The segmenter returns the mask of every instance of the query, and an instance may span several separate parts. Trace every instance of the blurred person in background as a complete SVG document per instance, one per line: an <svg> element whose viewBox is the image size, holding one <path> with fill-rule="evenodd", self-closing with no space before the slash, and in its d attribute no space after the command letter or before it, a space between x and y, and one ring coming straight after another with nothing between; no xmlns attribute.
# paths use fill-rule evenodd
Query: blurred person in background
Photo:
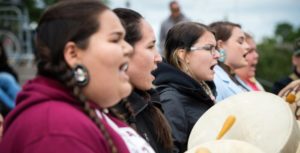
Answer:
<svg viewBox="0 0 300 153"><path fill-rule="evenodd" d="M171 13L169 17L163 21L160 28L159 41L159 45L160 53L163 54L164 46L166 40L166 36L169 30L170 29L176 24L180 22L183 22L190 21L181 11L181 9L179 4L176 0L169 2L169 9Z"/></svg>
<svg viewBox="0 0 300 153"><path fill-rule="evenodd" d="M17 74L11 66L9 65L7 57L4 46L3 45L1 40L0 45L0 113L5 117L15 106L15 101L17 94L20 90L20 86L18 82L18 76Z"/></svg>
<svg viewBox="0 0 300 153"><path fill-rule="evenodd" d="M282 88L283 89L286 86L293 81L298 80L299 80L300 76L300 38L297 38L295 41L294 47L294 51L292 56L293 72L287 76L276 81L273 86L271 92L275 94L278 94Z"/></svg>
<svg viewBox="0 0 300 153"><path fill-rule="evenodd" d="M237 69L235 71L239 78L254 91L264 91L264 89L261 84L257 81L255 77L256 71L256 66L258 63L259 57L259 53L258 55L256 44L252 36L247 33L245 33L246 38L246 42L247 42L249 46L248 51L246 57L245 57L248 63L247 66Z"/></svg>

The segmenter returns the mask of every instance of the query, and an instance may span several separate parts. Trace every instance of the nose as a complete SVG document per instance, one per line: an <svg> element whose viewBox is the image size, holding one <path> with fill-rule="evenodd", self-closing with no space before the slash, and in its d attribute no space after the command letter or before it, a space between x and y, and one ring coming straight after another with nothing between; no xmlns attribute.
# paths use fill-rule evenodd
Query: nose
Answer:
<svg viewBox="0 0 300 153"><path fill-rule="evenodd" d="M246 53L250 50L250 46L249 45L245 40L243 44L244 53Z"/></svg>
<svg viewBox="0 0 300 153"><path fill-rule="evenodd" d="M154 62L157 63L162 62L162 58L157 49L155 49Z"/></svg>
<svg viewBox="0 0 300 153"><path fill-rule="evenodd" d="M130 57L132 56L134 52L133 53L133 48L129 43L124 40L123 42L123 46L122 46L124 53L125 56Z"/></svg>
<svg viewBox="0 0 300 153"><path fill-rule="evenodd" d="M213 54L213 58L215 59L219 59L221 57L221 53L217 50L215 50Z"/></svg>

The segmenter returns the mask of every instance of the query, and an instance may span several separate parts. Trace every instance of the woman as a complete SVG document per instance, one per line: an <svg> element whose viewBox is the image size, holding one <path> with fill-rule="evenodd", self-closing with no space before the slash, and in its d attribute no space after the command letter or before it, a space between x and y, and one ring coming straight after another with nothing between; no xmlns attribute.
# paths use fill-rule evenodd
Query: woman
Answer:
<svg viewBox="0 0 300 153"><path fill-rule="evenodd" d="M214 35L208 28L208 27L202 24L193 22L184 22L176 25L168 31L165 47L166 59L167 63L163 63L158 66L158 70L156 72L156 79L154 83L156 85L159 92L163 109L172 129L172 133L176 150L175 152L185 152L187 148L187 141L192 128L200 116L214 104L214 84L211 82L204 82L213 80L214 74L213 68L217 63L217 59L219 58L219 54L215 49L216 43Z"/></svg>
<svg viewBox="0 0 300 153"><path fill-rule="evenodd" d="M17 98L17 106L7 118L5 121L4 133L2 141L0 145L0 150L7 153L13 152L18 153L57 152L88 153L145 152L154 152L150 146L132 129L128 127L121 121L111 116L107 109L115 104L123 98L129 95L132 88L129 82L129 78L126 73L129 61L129 57L132 53L132 48L124 39L125 31L116 15L99 1L86 0L84 1L62 1L47 10L42 16L37 29L37 67L38 73L37 77L26 83Z"/></svg>
<svg viewBox="0 0 300 153"><path fill-rule="evenodd" d="M245 33L246 43L249 45L246 57L245 57L247 61L247 66L237 69L235 72L240 79L252 90L250 91L265 91L262 85L257 81L255 77L256 73L256 67L258 63L259 59L259 54L257 50L256 44L252 36L247 33Z"/></svg>
<svg viewBox="0 0 300 153"><path fill-rule="evenodd" d="M133 48L134 53L129 63L129 67L127 73L130 78L130 83L133 85L134 89L130 96L118 106L115 108L119 109L119 113L123 114L127 122L134 128L135 128L140 135L149 142L149 143L157 153L164 153L171 152L172 146L172 142L170 128L160 109L161 108L159 99L157 99L158 95L155 96L155 92L153 89L152 91L154 76L150 73L157 68L157 63L162 61L162 59L155 46L156 39L152 28L148 22L138 13L129 9L119 8L114 10L114 11L120 19L126 31L125 39ZM121 108L131 108L132 112L125 111Z"/></svg>
<svg viewBox="0 0 300 153"><path fill-rule="evenodd" d="M216 22L211 24L210 26L215 33L215 35L217 42L217 48L219 52L223 54L219 61L219 65L214 68L216 74L214 80L216 86L217 92L217 96L215 100L220 101L228 97L244 91L250 91L250 88L245 84L235 75L234 70L244 67L248 64L246 59L247 51L249 47L245 39L245 35L241 28L241 26L237 24L225 21L226 22Z"/></svg>

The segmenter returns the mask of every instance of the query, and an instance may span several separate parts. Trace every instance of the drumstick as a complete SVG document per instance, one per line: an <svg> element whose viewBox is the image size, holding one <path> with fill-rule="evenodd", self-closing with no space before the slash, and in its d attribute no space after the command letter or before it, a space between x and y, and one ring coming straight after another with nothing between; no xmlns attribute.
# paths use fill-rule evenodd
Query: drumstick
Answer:
<svg viewBox="0 0 300 153"><path fill-rule="evenodd" d="M221 130L218 135L216 139L218 140L222 138L232 126L235 122L236 118L234 115L229 115L225 121Z"/></svg>

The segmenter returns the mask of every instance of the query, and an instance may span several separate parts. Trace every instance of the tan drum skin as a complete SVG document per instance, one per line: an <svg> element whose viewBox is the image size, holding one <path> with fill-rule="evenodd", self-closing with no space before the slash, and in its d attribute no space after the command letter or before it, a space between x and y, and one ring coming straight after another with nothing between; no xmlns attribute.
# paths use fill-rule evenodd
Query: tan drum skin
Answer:
<svg viewBox="0 0 300 153"><path fill-rule="evenodd" d="M191 132L188 143L188 149L192 148L200 144L215 140L227 116L232 115L236 115L236 121L229 131L224 135L222 139L233 139L247 142L259 148L266 153L296 153L300 138L300 132L295 118L288 104L282 98L270 93L253 91L254 92L246 92L235 95L219 102L207 111L197 122Z"/></svg>
<svg viewBox="0 0 300 153"><path fill-rule="evenodd" d="M217 140L201 144L185 152L186 153L200 153L202 152L196 151L200 148L204 150L205 149L208 151L204 153L266 153L264 152L255 146L249 143L241 141L235 140L230 140L226 139L228 140Z"/></svg>

